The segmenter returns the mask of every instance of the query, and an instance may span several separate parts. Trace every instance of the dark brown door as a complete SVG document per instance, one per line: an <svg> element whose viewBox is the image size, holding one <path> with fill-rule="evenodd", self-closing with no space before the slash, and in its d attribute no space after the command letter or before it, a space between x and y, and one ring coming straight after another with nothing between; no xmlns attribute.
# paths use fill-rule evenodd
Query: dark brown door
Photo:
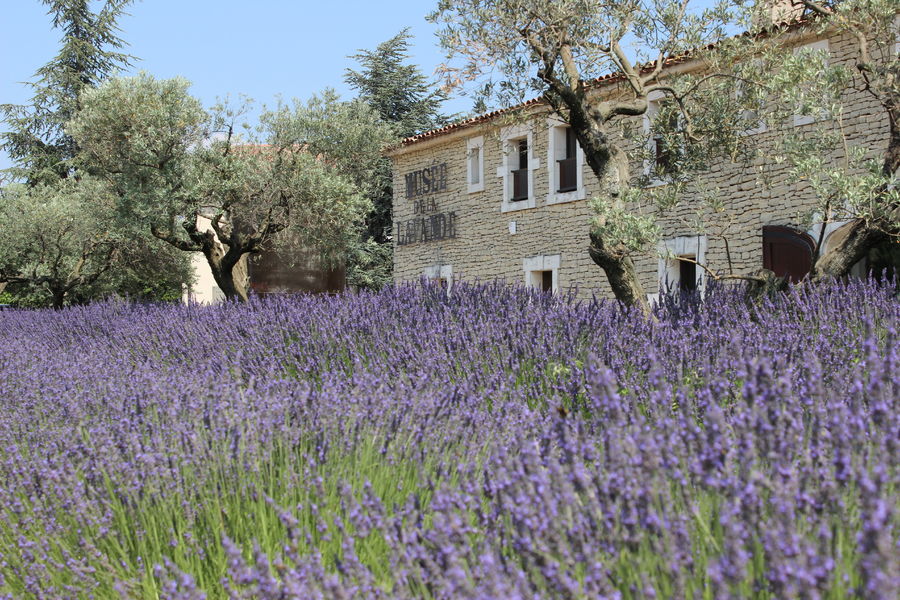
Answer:
<svg viewBox="0 0 900 600"><path fill-rule="evenodd" d="M808 275L811 269L814 254L815 244L811 237L805 233L783 226L764 226L763 231L763 267L772 271L779 277L785 277L794 284Z"/></svg>

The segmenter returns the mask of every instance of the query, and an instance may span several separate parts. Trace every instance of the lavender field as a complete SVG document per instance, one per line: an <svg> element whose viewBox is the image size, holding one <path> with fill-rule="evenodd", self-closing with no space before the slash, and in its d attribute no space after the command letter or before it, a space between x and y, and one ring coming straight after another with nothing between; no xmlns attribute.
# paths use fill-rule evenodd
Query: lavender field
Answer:
<svg viewBox="0 0 900 600"><path fill-rule="evenodd" d="M140 598L193 599L486 598L895 598L900 596L900 303L895 286L855 282L748 304L731 291L714 290L704 303L686 301L661 307L654 324L609 303L578 302L495 285L456 288L447 298L438 288L402 287L374 295L291 298L212 307L103 304L60 311L0 312L0 598Z"/></svg>

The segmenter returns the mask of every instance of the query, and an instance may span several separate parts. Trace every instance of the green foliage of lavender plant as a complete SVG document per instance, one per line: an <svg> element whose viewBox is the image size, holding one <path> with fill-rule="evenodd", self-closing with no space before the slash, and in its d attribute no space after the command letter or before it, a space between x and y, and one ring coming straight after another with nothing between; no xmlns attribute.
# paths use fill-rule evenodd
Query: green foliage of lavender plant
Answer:
<svg viewBox="0 0 900 600"><path fill-rule="evenodd" d="M4 311L0 321L0 598L766 598L887 598L900 590L898 491L900 358L896 283L854 282L799 290L751 305L731 290L712 289L702 304L697 297L665 298L653 322L605 301L584 302L494 284L440 288L413 286L331 297L283 298L213 307L100 304L57 311Z"/></svg>

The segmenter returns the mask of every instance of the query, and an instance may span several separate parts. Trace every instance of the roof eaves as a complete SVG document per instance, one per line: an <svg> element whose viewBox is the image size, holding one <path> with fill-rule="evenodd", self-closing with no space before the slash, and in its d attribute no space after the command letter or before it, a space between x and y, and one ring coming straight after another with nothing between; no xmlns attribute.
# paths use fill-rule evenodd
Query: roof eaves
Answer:
<svg viewBox="0 0 900 600"><path fill-rule="evenodd" d="M491 121L498 117L543 103L543 97L537 97L513 106L493 111L450 124L440 128L428 131L405 138L396 145L386 151L388 155L396 154L411 145ZM714 49L719 43L711 43L700 49L686 52L676 55L671 55L665 59L664 68L683 63L695 57L698 51L708 51ZM614 83L626 79L620 71L603 75L587 81L588 86L592 87ZM787 21L774 25L773 28L782 28L795 29L811 23L813 18L804 17L791 21ZM640 72L651 71L655 66L655 61L639 65ZM749 32L734 35L732 39L754 35ZM764 32L756 35L765 36L769 32Z"/></svg>

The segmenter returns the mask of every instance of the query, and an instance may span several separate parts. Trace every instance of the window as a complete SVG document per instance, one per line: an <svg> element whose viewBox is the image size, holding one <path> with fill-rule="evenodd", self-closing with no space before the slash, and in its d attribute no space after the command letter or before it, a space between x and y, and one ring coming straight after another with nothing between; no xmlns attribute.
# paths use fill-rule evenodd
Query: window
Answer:
<svg viewBox="0 0 900 600"><path fill-rule="evenodd" d="M534 271L531 273L532 277L531 287L546 292L553 292L553 271L549 270L543 271Z"/></svg>
<svg viewBox="0 0 900 600"><path fill-rule="evenodd" d="M677 158L677 154L661 136L655 136L653 139L655 168L658 173L666 175L670 174L675 170Z"/></svg>
<svg viewBox="0 0 900 600"><path fill-rule="evenodd" d="M578 186L575 177L576 171L575 167L577 140L573 129L570 127L565 129L565 157L559 161L560 165L560 181L558 191L572 191Z"/></svg>
<svg viewBox="0 0 900 600"><path fill-rule="evenodd" d="M681 153L681 148L677 146L672 146L671 139L667 141L663 135L654 131L660 124L656 123L657 117L664 107L664 95L660 92L651 94L648 98L648 110L643 114L644 130L648 138L648 158L644 164L644 173L649 179L649 186L661 185L665 183L664 177L674 173ZM667 111L665 118L669 120L666 129L673 130L677 127L679 118L677 113L673 111Z"/></svg>
<svg viewBox="0 0 900 600"><path fill-rule="evenodd" d="M660 291L667 292L678 290L685 291L703 290L705 282L705 272L702 265L706 264L707 237L702 236L681 236L659 243L659 256L658 276Z"/></svg>
<svg viewBox="0 0 900 600"><path fill-rule="evenodd" d="M795 53L806 52L822 52L826 54L825 65L828 66L829 41L825 39L795 48ZM795 127L813 123L827 118L827 114L821 112L817 114L795 114L793 119Z"/></svg>
<svg viewBox="0 0 900 600"><path fill-rule="evenodd" d="M452 287L453 281L453 271L451 265L434 265L425 269L424 274L426 279L439 285L449 292Z"/></svg>
<svg viewBox="0 0 900 600"><path fill-rule="evenodd" d="M525 279L525 286L547 292L556 292L558 289L558 273L560 261L560 255L550 255L548 256L540 255L524 259L523 264Z"/></svg>
<svg viewBox="0 0 900 600"><path fill-rule="evenodd" d="M584 199L585 195L583 183L583 167L584 161L583 154L572 128L555 118L548 119L549 131L548 157L549 189L547 200L548 204L567 202Z"/></svg>
<svg viewBox="0 0 900 600"><path fill-rule="evenodd" d="M474 193L484 191L483 165L484 161L483 149L484 143L484 136L480 136L467 141L467 177L468 193Z"/></svg>
<svg viewBox="0 0 900 600"><path fill-rule="evenodd" d="M530 126L522 125L504 128L501 132L501 145L504 157L503 163L498 170L498 177L502 177L504 190L501 208L501 212L507 212L535 207L534 180L534 172L539 166L539 161L534 159L532 134Z"/></svg>
<svg viewBox="0 0 900 600"><path fill-rule="evenodd" d="M520 201L527 200L529 196L528 159L529 153L529 146L526 139L515 140L515 150L517 154L515 161L516 168L512 169L513 185L513 190L511 200L516 202Z"/></svg>
<svg viewBox="0 0 900 600"><path fill-rule="evenodd" d="M808 275L812 267L815 248L815 243L810 235L782 226L764 226L763 231L763 267L772 271L779 277L784 277L793 283L798 282Z"/></svg>
<svg viewBox="0 0 900 600"><path fill-rule="evenodd" d="M680 276L679 286L682 291L693 291L697 289L697 264L695 255L686 255L678 257Z"/></svg>

